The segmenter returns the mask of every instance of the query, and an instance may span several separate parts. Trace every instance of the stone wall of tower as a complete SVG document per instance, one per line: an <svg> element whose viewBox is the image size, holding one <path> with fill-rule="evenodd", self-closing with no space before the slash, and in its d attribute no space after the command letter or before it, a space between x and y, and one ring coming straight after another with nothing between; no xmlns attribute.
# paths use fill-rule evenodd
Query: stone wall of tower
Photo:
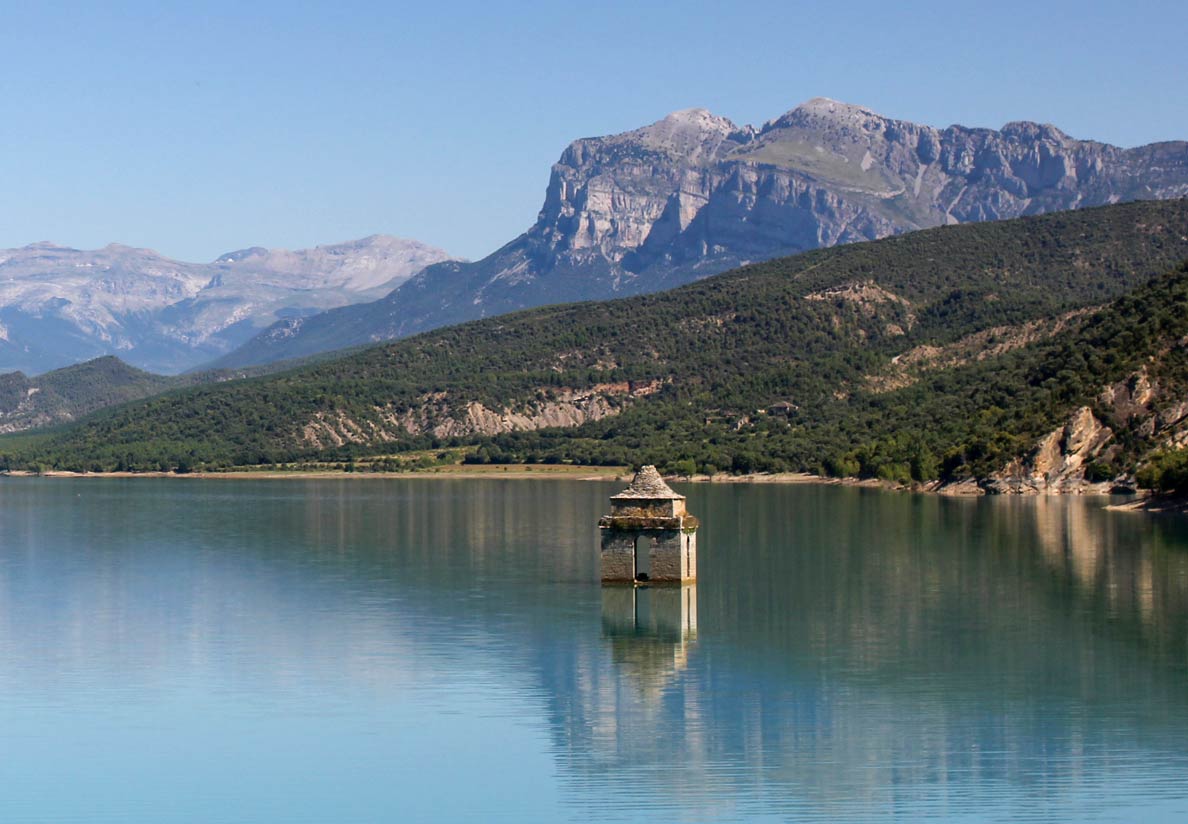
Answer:
<svg viewBox="0 0 1188 824"><path fill-rule="evenodd" d="M632 582L635 578L635 547L637 532L602 528L601 533L601 581L606 582Z"/></svg>
<svg viewBox="0 0 1188 824"><path fill-rule="evenodd" d="M687 578L685 571L687 566L684 549L683 532L672 530L666 530L655 534L649 542L650 568L649 578L653 581L681 581Z"/></svg>
<svg viewBox="0 0 1188 824"><path fill-rule="evenodd" d="M696 550L696 532L676 529L621 529L602 527L601 532L601 580L605 582L628 582L636 580L636 552L646 552L648 556L648 580L652 582L686 582L695 580L697 575Z"/></svg>

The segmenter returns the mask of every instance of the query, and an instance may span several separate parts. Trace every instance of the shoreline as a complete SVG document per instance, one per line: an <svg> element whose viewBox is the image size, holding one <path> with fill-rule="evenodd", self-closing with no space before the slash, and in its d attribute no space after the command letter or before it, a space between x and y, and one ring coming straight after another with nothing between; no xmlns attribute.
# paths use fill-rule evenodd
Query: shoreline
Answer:
<svg viewBox="0 0 1188 824"><path fill-rule="evenodd" d="M398 479L441 480L535 480L605 481L630 482L635 475L628 467L596 467L555 464L514 465L459 465L425 468L400 472L350 472L336 469L316 470L263 470L243 469L218 472L76 472L57 470L40 473L25 471L0 471L0 478L119 479L269 480L280 481L315 480L389 480ZM947 498L1070 498L1074 497L1117 498L1122 496L1110 493L1107 484L1087 485L1071 489L1020 492L1005 494L988 493L971 480L943 486L936 482L905 485L891 481L850 477L836 478L803 473L760 473L745 475L718 473L714 475L664 476L668 482L703 484L794 485L854 487L901 493L914 493ZM1168 497L1138 490L1130 500L1103 504L1101 508L1112 512L1163 515L1188 515L1188 497Z"/></svg>
<svg viewBox="0 0 1188 824"><path fill-rule="evenodd" d="M223 479L299 480L320 479L346 479L375 480L404 478L471 479L498 478L527 479L553 478L572 480L630 480L632 473L624 467L581 467L542 464L538 465L510 465L505 468L482 469L475 467L456 469L441 467L395 472L350 472L342 470L261 470L243 469L223 471L203 471L183 473L160 471L146 471L80 472L61 470L52 470L40 473L20 470L0 473L0 477L25 478L102 479L156 478L212 480Z"/></svg>
<svg viewBox="0 0 1188 824"><path fill-rule="evenodd" d="M19 470L0 473L0 477L23 478L28 477L90 479L166 478L211 480L224 479L230 480L393 479L399 478L432 479L555 479L593 481L630 481L634 473L627 467L604 467L557 464L512 464L506 465L461 464L394 472L347 471L336 469L314 470L259 470L247 468L222 471L203 471L183 473L160 471L144 471L82 472L55 470L40 473ZM880 479L849 477L840 478L792 472L736 475L725 473L691 476L665 475L665 481L700 484L807 485L855 487L963 498L982 497L1072 497L1076 496L1113 497L1104 484L1083 486L1071 489L991 495L970 480L941 486L939 482L903 484ZM1109 509L1119 511L1188 512L1188 501L1170 500L1139 491L1133 500L1109 505Z"/></svg>

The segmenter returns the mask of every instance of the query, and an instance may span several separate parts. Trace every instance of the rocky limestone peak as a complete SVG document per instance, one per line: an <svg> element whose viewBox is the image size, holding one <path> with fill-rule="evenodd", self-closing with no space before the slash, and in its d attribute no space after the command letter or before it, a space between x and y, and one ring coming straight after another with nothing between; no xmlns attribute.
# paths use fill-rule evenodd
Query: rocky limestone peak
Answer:
<svg viewBox="0 0 1188 824"><path fill-rule="evenodd" d="M645 465L637 472L628 488L622 492L612 497L612 499L648 499L671 500L683 500L685 496L678 494L668 486L653 465Z"/></svg>
<svg viewBox="0 0 1188 824"><path fill-rule="evenodd" d="M133 253L141 253L154 255L158 254L152 250L139 248L113 242L104 246L100 251L114 254Z"/></svg>
<svg viewBox="0 0 1188 824"><path fill-rule="evenodd" d="M387 234L373 234L359 239L332 244L316 246L312 253L344 254L357 253L375 253L387 255L419 255L432 256L442 260L455 258L441 250L419 241Z"/></svg>
<svg viewBox="0 0 1188 824"><path fill-rule="evenodd" d="M381 297L426 267L453 258L444 251L419 242L378 234L360 239L296 250L254 247L225 254L214 262L228 277L210 281L210 288L254 289L263 286L285 291L296 289L325 293L345 290L352 295Z"/></svg>
<svg viewBox="0 0 1188 824"><path fill-rule="evenodd" d="M252 247L228 253L206 265L172 260L152 250L113 243L96 250L78 250L47 243L0 251L0 307L8 313L0 332L0 370L10 367L37 373L99 355L118 352L131 363L155 371L179 371L227 352L277 320L382 297L427 266L450 258L445 252L417 242L382 235L315 249L287 251ZM64 325L69 334L42 333L46 321Z"/></svg>
<svg viewBox="0 0 1188 824"><path fill-rule="evenodd" d="M406 258L410 261L425 260L417 269L429 264L453 258L445 252L418 241L384 234L375 234L359 239L294 250L255 246L222 254L213 262L217 264L230 264L245 263L251 267L259 268L280 267L290 269L295 265L320 270L341 265L333 259L350 257L345 263L353 264L363 260L370 266L372 261Z"/></svg>
<svg viewBox="0 0 1188 824"><path fill-rule="evenodd" d="M379 234L374 234L359 239L329 244L320 244L309 250L304 250L299 253L308 254L337 254L352 251L363 251L382 248L387 249L402 245L412 246L417 244L412 241L403 241L392 236ZM289 253L289 250L274 250L278 252Z"/></svg>
<svg viewBox="0 0 1188 824"><path fill-rule="evenodd" d="M730 142L730 138L744 132L729 119L715 115L703 108L692 108L674 112L647 126L616 135L578 140L571 144L560 160L561 165L580 166L597 157L620 156L625 152L640 151L661 153L687 165L702 165L719 159L719 149Z"/></svg>
<svg viewBox="0 0 1188 824"><path fill-rule="evenodd" d="M703 108L691 108L672 112L660 120L638 131L652 140L668 140L689 137L699 138L704 135L716 134L723 137L737 130L737 126L727 118L718 116Z"/></svg>
<svg viewBox="0 0 1188 824"><path fill-rule="evenodd" d="M717 116L702 108L694 108L674 112L646 127L627 133L628 140L653 150L673 155L692 165L698 165L717 159L718 150L730 135L738 131L738 127L729 119Z"/></svg>
<svg viewBox="0 0 1188 824"><path fill-rule="evenodd" d="M1067 134L1052 124L1045 124L1029 121L1012 121L1004 125L1001 130L1001 134L1005 137L1019 141L1049 140L1063 144L1074 141Z"/></svg>
<svg viewBox="0 0 1188 824"><path fill-rule="evenodd" d="M943 129L885 117L869 108L817 97L769 122L758 132L701 109L681 110L631 132L574 140L552 168L545 199L534 226L487 257L469 264L446 262L426 268L379 304L309 322L275 349L251 346L244 357L292 357L329 348L377 341L535 305L605 298L668 288L739 265L806 250L883 237L930 226L1009 218L1136 199L1188 197L1188 144L1180 142L1126 149L1067 138L1055 127L1019 123L1000 131L953 126Z"/></svg>
<svg viewBox="0 0 1188 824"><path fill-rule="evenodd" d="M890 119L866 107L842 102L819 96L801 104L790 110L779 117L765 124L763 131L796 126L838 127L845 126L868 129L880 126L890 121Z"/></svg>
<svg viewBox="0 0 1188 824"><path fill-rule="evenodd" d="M884 116L865 107L840 101L825 97L816 97L797 106L793 111L798 111L805 115L809 115L842 120L852 120L870 117L884 118Z"/></svg>
<svg viewBox="0 0 1188 824"><path fill-rule="evenodd" d="M914 199L925 182L918 174L920 164L928 164L936 160L941 150L942 134L933 127L889 118L865 107L824 98L815 98L764 124L753 143L740 147L733 156L798 169L823 181L827 180L880 193L881 197L893 197L909 188Z"/></svg>
<svg viewBox="0 0 1188 824"><path fill-rule="evenodd" d="M402 244L411 245L418 245L417 241L400 238L388 234L375 233L355 240L332 245L338 247L360 248L368 246L390 246Z"/></svg>

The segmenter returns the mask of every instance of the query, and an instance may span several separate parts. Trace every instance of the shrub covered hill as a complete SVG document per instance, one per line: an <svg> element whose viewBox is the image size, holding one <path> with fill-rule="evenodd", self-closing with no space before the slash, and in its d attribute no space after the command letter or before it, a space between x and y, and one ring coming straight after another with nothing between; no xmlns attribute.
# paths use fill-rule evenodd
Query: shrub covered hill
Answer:
<svg viewBox="0 0 1188 824"><path fill-rule="evenodd" d="M612 301L540 308L452 327L270 376L185 389L105 411L59 431L0 440L0 467L95 470L193 469L324 460L383 465L382 455L453 445L473 445L469 460L635 464L653 463L673 471L817 471L905 480L975 480L994 490L1021 490L1127 478L1152 455L1184 444L1188 407L1188 200L1133 203L995 223L943 227L872 242L828 249L746 267L665 293Z"/></svg>
<svg viewBox="0 0 1188 824"><path fill-rule="evenodd" d="M161 393L172 387L176 379L152 374L130 366L114 356L106 356L31 377L19 371L0 374L0 431L5 433L70 421L99 409Z"/></svg>
<svg viewBox="0 0 1188 824"><path fill-rule="evenodd" d="M171 376L156 375L133 367L114 356L108 355L31 377L19 371L0 374L0 433L11 433L68 423L101 409L160 394L173 389L267 374L325 359L326 355L237 369L210 370Z"/></svg>

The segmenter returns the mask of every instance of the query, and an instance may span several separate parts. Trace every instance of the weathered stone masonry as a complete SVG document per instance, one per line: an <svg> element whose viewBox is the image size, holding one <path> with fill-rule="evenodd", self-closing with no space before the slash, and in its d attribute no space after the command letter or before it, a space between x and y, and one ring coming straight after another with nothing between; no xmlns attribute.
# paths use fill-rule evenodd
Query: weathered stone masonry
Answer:
<svg viewBox="0 0 1188 824"><path fill-rule="evenodd" d="M651 581L656 582L687 582L696 580L696 532L700 522L687 512L685 496L677 494L662 479L654 466L648 465L639 470L628 489L610 498L613 510L599 521L601 536L601 578L603 582Z"/></svg>

